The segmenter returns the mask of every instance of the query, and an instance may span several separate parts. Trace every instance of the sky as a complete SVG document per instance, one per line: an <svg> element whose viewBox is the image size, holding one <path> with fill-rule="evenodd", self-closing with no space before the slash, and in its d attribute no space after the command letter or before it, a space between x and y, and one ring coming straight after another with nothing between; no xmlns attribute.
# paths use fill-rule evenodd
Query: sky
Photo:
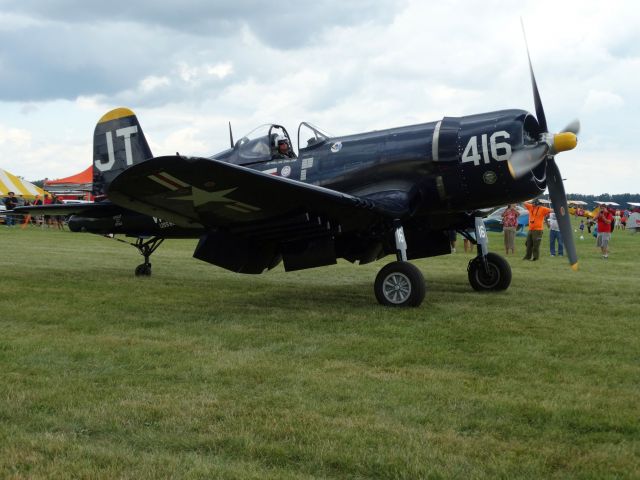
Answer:
<svg viewBox="0 0 640 480"><path fill-rule="evenodd" d="M634 1L490 0L475 1L335 0L261 2L257 0L153 0L94 2L83 0L0 0L0 167L29 180L60 178L80 172L92 163L93 130L101 115L116 107L128 107L136 113L154 154L211 155L229 147L228 121L236 139L263 123L283 124L295 140L298 124L305 120L337 136L510 108L535 111L520 18L524 21L532 60L550 131L558 131L578 117L582 126L577 149L556 156L568 192L588 194L640 192L640 162L636 143L640 138L640 4Z"/></svg>

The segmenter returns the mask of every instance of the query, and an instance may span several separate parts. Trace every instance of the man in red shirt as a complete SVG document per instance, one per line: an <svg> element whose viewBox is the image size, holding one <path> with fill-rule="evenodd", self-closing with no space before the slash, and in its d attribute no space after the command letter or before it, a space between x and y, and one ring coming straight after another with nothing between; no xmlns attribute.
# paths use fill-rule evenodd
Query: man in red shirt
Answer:
<svg viewBox="0 0 640 480"><path fill-rule="evenodd" d="M598 235L597 236L597 246L600 247L603 259L607 259L609 251L608 246L611 235L611 226L613 219L613 215L608 209L606 205L601 205L597 220Z"/></svg>
<svg viewBox="0 0 640 480"><path fill-rule="evenodd" d="M526 253L522 260L528 260L537 261L539 258L540 245L542 240L544 224L544 218L552 211L548 208L540 205L539 200L535 200L531 203L523 203L529 212L529 225L526 243Z"/></svg>

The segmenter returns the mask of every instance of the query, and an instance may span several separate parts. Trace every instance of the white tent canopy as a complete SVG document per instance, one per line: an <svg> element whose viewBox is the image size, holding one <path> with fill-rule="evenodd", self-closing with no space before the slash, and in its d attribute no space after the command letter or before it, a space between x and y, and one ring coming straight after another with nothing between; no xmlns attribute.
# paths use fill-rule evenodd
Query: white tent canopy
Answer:
<svg viewBox="0 0 640 480"><path fill-rule="evenodd" d="M43 196L45 194L44 190L36 186L31 183L16 176L1 168L0 169L0 196L4 197L7 196L9 192L14 192L16 196L32 200L37 195Z"/></svg>

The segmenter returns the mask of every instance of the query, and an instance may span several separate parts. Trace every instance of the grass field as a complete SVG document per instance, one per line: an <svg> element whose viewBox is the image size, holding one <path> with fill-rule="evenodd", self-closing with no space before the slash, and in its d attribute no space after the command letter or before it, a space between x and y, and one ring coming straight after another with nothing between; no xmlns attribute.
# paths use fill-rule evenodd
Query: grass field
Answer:
<svg viewBox="0 0 640 480"><path fill-rule="evenodd" d="M427 298L419 309L389 309L376 305L371 282L384 262L359 267L346 264L285 274L281 267L258 277L234 274L190 258L196 241L168 241L154 254L152 278L134 278L133 269L141 260L135 249L103 237L35 229L0 228L0 263L3 273L0 312L0 478L235 478L239 479L378 478L640 478L640 237L617 231L613 236L610 260L602 260L591 238L579 242L580 272L571 272L565 259L548 257L548 231L543 241L542 261L522 262L523 240L518 239L517 255L509 257L514 279L506 293L475 294L465 277L469 255L463 253L417 261L427 280ZM492 233L490 249L502 254L501 237Z"/></svg>

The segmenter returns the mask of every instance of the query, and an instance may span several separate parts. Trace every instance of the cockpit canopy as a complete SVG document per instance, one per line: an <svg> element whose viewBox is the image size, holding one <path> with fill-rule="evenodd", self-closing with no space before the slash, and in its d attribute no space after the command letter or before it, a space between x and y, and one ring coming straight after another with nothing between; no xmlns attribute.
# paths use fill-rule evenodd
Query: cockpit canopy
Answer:
<svg viewBox="0 0 640 480"><path fill-rule="evenodd" d="M300 150L302 150L315 147L322 144L328 140L332 136L311 124L306 122L301 122L298 128L298 146Z"/></svg>
<svg viewBox="0 0 640 480"><path fill-rule="evenodd" d="M280 125L270 124L265 124L256 128L236 142L234 149L238 153L239 164L245 164L265 161L270 159L277 149L276 140L279 136L283 136L288 140L290 148L293 148L289 135L286 129Z"/></svg>
<svg viewBox="0 0 640 480"><path fill-rule="evenodd" d="M265 124L256 128L241 138L234 144L233 148L214 156L213 158L222 159L230 163L241 165L248 165L270 161L277 152L277 138L285 137L291 149L295 152L293 143L285 127L275 124ZM302 150L314 148L326 142L331 136L309 123L303 121L298 128L297 146Z"/></svg>

